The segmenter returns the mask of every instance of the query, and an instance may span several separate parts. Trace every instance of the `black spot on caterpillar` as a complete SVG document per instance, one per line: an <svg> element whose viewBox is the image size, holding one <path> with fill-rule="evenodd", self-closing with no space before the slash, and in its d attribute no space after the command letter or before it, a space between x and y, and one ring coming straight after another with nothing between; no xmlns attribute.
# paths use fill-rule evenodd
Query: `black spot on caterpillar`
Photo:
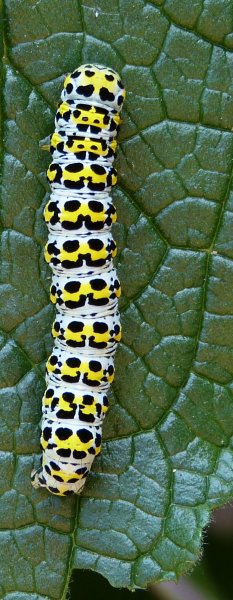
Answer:
<svg viewBox="0 0 233 600"><path fill-rule="evenodd" d="M63 496L81 492L95 456L100 453L102 424L108 409L107 391L114 377L113 359L121 334L119 315L117 308L120 286L112 260L116 253L116 246L111 234L111 226L116 220L116 212L109 193L116 182L116 172L113 163L117 147L116 140L120 122L120 113L125 95L123 86L117 73L111 69L97 65L83 65L66 77L55 119L55 131L51 137L50 149L53 159L46 174L51 187L51 196L43 214L50 233L45 249L45 259L51 266L53 273L50 297L58 310L52 329L54 344L53 351L47 362L46 377L47 388L42 401L42 421L41 446L43 451L41 467L31 475L33 487L45 487L53 494Z"/></svg>

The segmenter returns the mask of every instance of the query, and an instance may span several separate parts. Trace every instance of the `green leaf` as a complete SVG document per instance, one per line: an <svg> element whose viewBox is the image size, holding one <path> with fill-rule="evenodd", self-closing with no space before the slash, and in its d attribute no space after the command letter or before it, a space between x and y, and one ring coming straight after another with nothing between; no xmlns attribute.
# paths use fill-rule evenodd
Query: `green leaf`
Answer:
<svg viewBox="0 0 233 600"><path fill-rule="evenodd" d="M196 562L201 550L201 534L209 519L210 510L233 497L232 435L233 431L233 249L232 240L233 190L231 177L233 145L231 129L233 125L232 46L231 6L228 0L199 0L109 1L43 0L6 0L5 29L4 87L2 109L4 115L2 177L2 277L0 324L2 329L0 350L2 372L0 398L1 429L0 570L0 596L5 600L65 599L72 568L92 569L102 573L115 587L146 587L149 582L176 579ZM120 71L127 91L118 163L119 184L114 194L119 220L114 232L118 245L118 267L124 293L121 302L124 337L117 358L117 374L111 397L111 409L105 423L102 455L95 463L81 499L62 499L31 488L30 472L39 455L39 426L44 379L44 363L52 345L50 332L54 312L47 298L51 273L44 263L43 250L47 234L42 214L49 192L45 175L49 157L38 145L53 130L54 114L65 74L85 61L103 63Z"/></svg>

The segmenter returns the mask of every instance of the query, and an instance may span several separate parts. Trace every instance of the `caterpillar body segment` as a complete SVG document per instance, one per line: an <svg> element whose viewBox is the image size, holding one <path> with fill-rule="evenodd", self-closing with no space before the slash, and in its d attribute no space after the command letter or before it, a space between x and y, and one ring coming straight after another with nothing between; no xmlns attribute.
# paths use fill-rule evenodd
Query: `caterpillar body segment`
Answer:
<svg viewBox="0 0 233 600"><path fill-rule="evenodd" d="M66 190L63 194L58 192L51 194L50 199L45 208L44 217L49 230L51 232L64 233L73 231L80 234L84 233L104 231L111 228L112 224L116 222L116 211L115 207L112 203L110 195L106 193L99 194L95 194L95 196L85 195L78 199L74 194L70 193L68 199Z"/></svg>
<svg viewBox="0 0 233 600"><path fill-rule="evenodd" d="M101 449L102 424L108 409L107 393L114 376L114 355L121 336L121 330L118 304L121 288L113 262L116 252L116 245L111 233L111 226L116 220L116 211L110 195L111 187L116 184L116 173L113 164L117 147L117 136L121 120L120 114L125 95L121 80L114 70L98 65L85 64L66 77L55 119L55 130L50 139L50 151L53 159L46 174L51 187L51 195L43 213L49 232L45 251L45 259L53 271L50 298L56 306L56 315L52 328L54 347L46 366L46 388L42 402L42 427L41 435L42 459L40 468L31 475L33 487L45 487L53 494L63 496L81 492L95 456L99 454Z"/></svg>

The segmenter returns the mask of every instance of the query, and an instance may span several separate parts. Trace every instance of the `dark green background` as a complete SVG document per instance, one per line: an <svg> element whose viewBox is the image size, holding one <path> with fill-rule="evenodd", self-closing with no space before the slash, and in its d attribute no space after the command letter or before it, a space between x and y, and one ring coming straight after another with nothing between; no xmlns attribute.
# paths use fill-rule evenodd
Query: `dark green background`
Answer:
<svg viewBox="0 0 233 600"><path fill-rule="evenodd" d="M0 497L0 597L4 600L65 600L72 569L92 569L107 578L114 587L133 589L158 581L175 581L199 559L202 542L202 529L209 522L211 509L228 501L233 495L232 443L233 423L233 305L232 184L233 122L232 3L228 0L153 0L86 1L66 0L6 0L1 23L5 39L2 100L2 227L1 250L2 270L0 312L1 344L0 438L1 442ZM118 268L123 290L121 307L124 336L116 361L116 378L110 398L111 408L104 429L103 453L95 464L81 499L59 499L31 489L30 472L39 459L39 427L46 360L52 345L50 330L54 311L47 298L51 273L44 263L43 250L47 234L42 215L49 192L45 174L50 158L40 147L42 140L53 131L55 111L65 74L85 61L102 63L119 70L127 90L117 164L119 179L114 195L119 221L114 231L118 247Z"/></svg>

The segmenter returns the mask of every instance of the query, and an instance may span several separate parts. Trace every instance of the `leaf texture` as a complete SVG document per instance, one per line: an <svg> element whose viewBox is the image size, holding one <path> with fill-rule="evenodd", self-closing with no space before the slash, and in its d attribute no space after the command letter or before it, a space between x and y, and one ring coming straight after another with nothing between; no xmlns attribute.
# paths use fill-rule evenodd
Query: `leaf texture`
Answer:
<svg viewBox="0 0 233 600"><path fill-rule="evenodd" d="M3 231L1 241L2 269L1 297L0 484L0 597L4 600L65 600L72 568L94 569L106 577L116 587L145 587L152 581L175 580L192 566L200 554L202 529L208 524L210 509L229 500L233 493L232 435L233 431L233 247L232 238L233 204L232 180L233 126L233 44L231 4L228 0L153 0L86 1L6 0L4 18L6 51L2 71L4 86L2 101L3 126L2 193L1 215ZM51 330L53 310L47 298L51 273L44 263L43 250L47 233L42 217L44 205L49 195L45 174L50 158L38 145L53 129L54 113L65 74L86 61L107 64L121 73L127 93L118 159L118 188L113 192L119 218L114 232L118 247L118 269L124 292L121 301L123 341L117 356L117 374L111 397L111 409L105 423L103 448L80 499L57 498L31 488L30 472L39 455L39 426L44 379L44 364L52 345Z"/></svg>

